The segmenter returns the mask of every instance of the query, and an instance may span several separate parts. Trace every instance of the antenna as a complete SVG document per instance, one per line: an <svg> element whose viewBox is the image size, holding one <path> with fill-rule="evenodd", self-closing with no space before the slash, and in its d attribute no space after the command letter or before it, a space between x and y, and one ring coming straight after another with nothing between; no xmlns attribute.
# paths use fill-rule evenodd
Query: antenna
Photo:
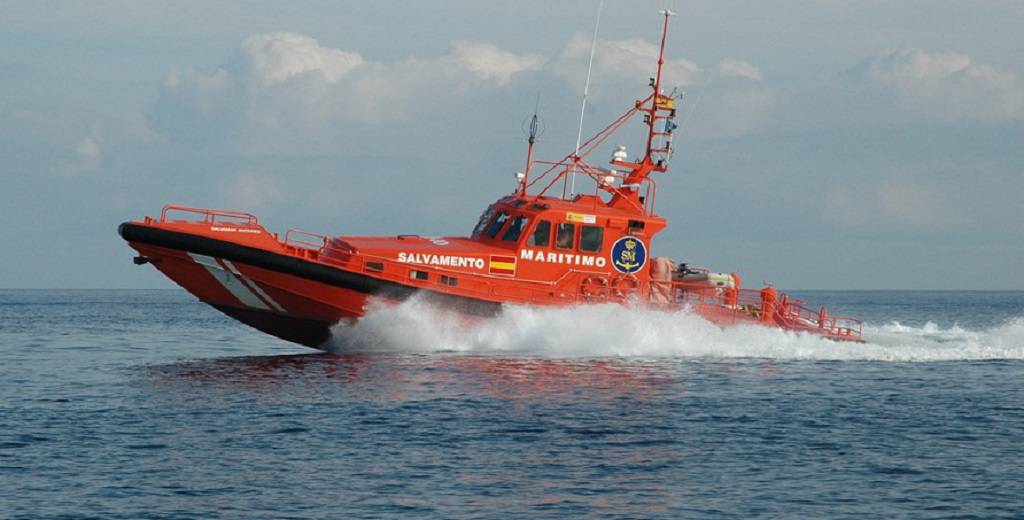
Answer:
<svg viewBox="0 0 1024 520"><path fill-rule="evenodd" d="M518 179L520 180L519 196L525 196L529 180L529 176L533 161L533 152L534 144L539 133L539 126L538 113L539 109L540 93L538 92L536 100L534 113L530 121L529 127L528 150L525 167L522 177Z"/></svg>
<svg viewBox="0 0 1024 520"><path fill-rule="evenodd" d="M596 47L596 41L600 23L604 0L600 0L593 34L587 73L581 105L580 116L576 145L573 155L573 164L571 174L571 180L570 195L575 195L575 185L577 166L579 159L578 153L580 148L586 103L589 91L593 61Z"/></svg>

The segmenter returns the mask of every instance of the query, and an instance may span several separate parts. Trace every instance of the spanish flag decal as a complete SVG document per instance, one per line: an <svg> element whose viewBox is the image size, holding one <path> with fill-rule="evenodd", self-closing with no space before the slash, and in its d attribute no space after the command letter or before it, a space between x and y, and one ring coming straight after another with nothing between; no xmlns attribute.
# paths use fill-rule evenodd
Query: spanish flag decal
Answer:
<svg viewBox="0 0 1024 520"><path fill-rule="evenodd" d="M573 213L568 211L566 214L566 220L573 222L592 224L596 223L596 216L594 215Z"/></svg>
<svg viewBox="0 0 1024 520"><path fill-rule="evenodd" d="M516 256L505 256L491 255L489 259L489 273L492 274L514 276L516 271Z"/></svg>

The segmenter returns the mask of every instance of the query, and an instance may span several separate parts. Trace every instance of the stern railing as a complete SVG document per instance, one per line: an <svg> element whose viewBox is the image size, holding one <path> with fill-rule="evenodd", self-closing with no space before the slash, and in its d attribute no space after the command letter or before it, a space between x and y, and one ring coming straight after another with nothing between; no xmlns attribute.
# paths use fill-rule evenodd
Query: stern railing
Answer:
<svg viewBox="0 0 1024 520"><path fill-rule="evenodd" d="M784 293L775 301L766 301L761 289L734 289L726 287L715 287L692 282L675 281L651 281L651 299L668 297L669 303L699 307L706 312L711 312L719 321L734 322L763 322L774 323L787 329L810 332L832 338L861 341L864 327L861 321L850 317L829 315L824 307L816 311L806 308L803 301L789 299ZM766 312L770 313L769 317L765 317Z"/></svg>
<svg viewBox="0 0 1024 520"><path fill-rule="evenodd" d="M861 339L863 332L863 325L861 321L850 317L829 315L824 307L816 311L806 308L801 301L788 301L781 305L777 313L777 320L786 327L793 329L820 333L829 336L856 339Z"/></svg>

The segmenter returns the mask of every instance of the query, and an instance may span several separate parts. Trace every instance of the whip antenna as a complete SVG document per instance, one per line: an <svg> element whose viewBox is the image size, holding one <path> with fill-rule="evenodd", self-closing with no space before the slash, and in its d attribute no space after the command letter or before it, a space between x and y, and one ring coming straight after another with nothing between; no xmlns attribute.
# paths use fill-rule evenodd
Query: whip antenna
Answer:
<svg viewBox="0 0 1024 520"><path fill-rule="evenodd" d="M533 162L533 150L536 139L542 130L538 116L540 96L538 92L536 100L534 113L529 124L528 150L525 168L521 174L516 174L519 181L518 195L522 196L526 196L529 182L529 176Z"/></svg>
<svg viewBox="0 0 1024 520"><path fill-rule="evenodd" d="M586 103L588 95L593 62L596 46L596 41L600 23L604 0L600 0L593 35L585 84L582 98L580 116L576 145L573 156L573 163L571 175L571 180L570 195L575 195L575 183L577 168L579 150L581 141L585 110Z"/></svg>

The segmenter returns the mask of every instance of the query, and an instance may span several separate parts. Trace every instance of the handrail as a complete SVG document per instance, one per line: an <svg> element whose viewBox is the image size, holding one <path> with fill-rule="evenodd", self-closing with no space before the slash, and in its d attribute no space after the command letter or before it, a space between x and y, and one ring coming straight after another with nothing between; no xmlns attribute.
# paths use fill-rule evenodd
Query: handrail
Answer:
<svg viewBox="0 0 1024 520"><path fill-rule="evenodd" d="M177 212L197 214L203 217L202 221L213 224L218 222L217 218L244 220L244 222L232 222L233 224L254 227L259 226L257 216L248 213L237 211L206 208L197 208L179 205L169 204L163 207L161 212L160 223L168 222L167 217L169 212Z"/></svg>
<svg viewBox="0 0 1024 520"><path fill-rule="evenodd" d="M304 248L316 250L321 252L327 247L329 240L327 236L316 233L295 229L290 229L286 232L284 241L282 243L287 246ZM299 237L314 238L318 241L312 241L302 238L296 238L291 235L298 235Z"/></svg>
<svg viewBox="0 0 1024 520"><path fill-rule="evenodd" d="M556 169L558 165L570 166L569 161L577 163L588 155L602 143L631 117L640 110L640 106L652 98L652 93L642 101L638 102L631 108L581 145L576 152L567 155L559 161L550 163L552 166L528 183L527 187L531 187ZM564 169L538 193L536 197L541 196L569 171Z"/></svg>
<svg viewBox="0 0 1024 520"><path fill-rule="evenodd" d="M778 312L778 317L785 325L795 329L808 330L817 329L823 331L831 336L844 336L861 337L863 325L861 321L853 318L828 315L824 309L816 312L808 309L798 302L787 302L785 306L780 308Z"/></svg>
<svg viewBox="0 0 1024 520"><path fill-rule="evenodd" d="M652 177L646 177L643 182L647 182L646 193L644 200L644 208L647 215L654 215L655 209L655 203L657 188L656 183Z"/></svg>
<svg viewBox="0 0 1024 520"><path fill-rule="evenodd" d="M655 292L662 296L667 287L671 287L670 300L675 303L710 307L719 309L721 314L737 319L742 318L751 321L772 321L790 330L804 331L838 339L862 340L863 323L855 318L828 315L826 310L813 311L805 307L801 301L791 300L785 295L775 302L774 308L767 306L760 289L739 289L735 291L735 300L730 299L731 289L715 287L679 280L661 281L651 280L651 297L655 298ZM762 313L771 308L772 316L765 318Z"/></svg>
<svg viewBox="0 0 1024 520"><path fill-rule="evenodd" d="M853 318L828 315L824 308L816 312L808 309L798 302L788 302L783 306L779 308L777 318L787 326L795 329L806 330L819 330L830 336L854 336L859 338L862 334L862 322Z"/></svg>

